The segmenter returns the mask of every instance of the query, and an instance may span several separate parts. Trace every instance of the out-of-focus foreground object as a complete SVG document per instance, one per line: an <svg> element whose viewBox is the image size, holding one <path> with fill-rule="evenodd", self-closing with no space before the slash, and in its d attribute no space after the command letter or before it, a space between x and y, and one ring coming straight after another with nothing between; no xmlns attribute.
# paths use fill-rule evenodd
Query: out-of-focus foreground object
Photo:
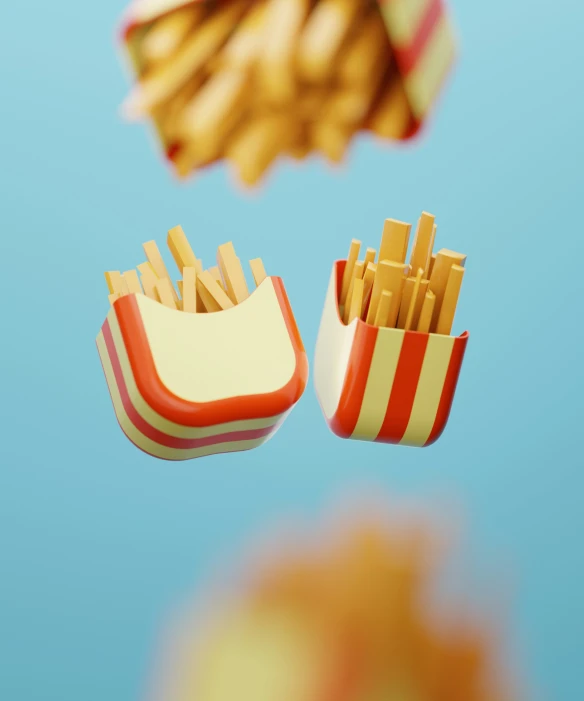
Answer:
<svg viewBox="0 0 584 701"><path fill-rule="evenodd" d="M427 446L439 439L447 423L468 339L468 331L457 337L450 335L464 273L465 255L444 248L432 254L437 228L432 215L424 212L419 220L409 263L406 262L411 225L391 219L385 221L377 262L375 249L367 249L363 260L358 260L361 242L353 239L347 259L336 261L333 266L315 351L314 372L315 390L329 428L339 437L420 447Z"/></svg>
<svg viewBox="0 0 584 701"><path fill-rule="evenodd" d="M438 565L443 564L444 550L436 543L433 524L412 523L407 528L388 528L372 521L358 523L326 540L312 533L310 544L291 553L280 545L279 557L250 572L241 588L207 602L202 613L186 624L168 648L167 663L154 701L384 701L502 701L519 700L517 693L511 695L510 675L499 668L499 631L489 628L477 610L469 614L468 602L457 599L455 608L442 609L430 596L437 582Z"/></svg>
<svg viewBox="0 0 584 701"><path fill-rule="evenodd" d="M241 264L231 242L218 247L217 266L204 270L201 260L196 257L181 227L176 227L168 232L168 245L181 275L175 288L156 243L152 241L143 244L147 260L138 266L138 271L110 271L105 274L112 306L97 338L97 345L117 418L124 433L140 449L156 457L171 460L185 460L214 454L252 449L264 443L274 434L303 393L308 378L308 361L281 278L267 276L260 258L250 262L256 288L250 293Z"/></svg>
<svg viewBox="0 0 584 701"><path fill-rule="evenodd" d="M443 0L227 0L221 2L173 0L136 0L130 7L123 24L123 37L137 80L122 109L128 119L152 119L166 155L181 178L217 161L228 158L241 182L249 187L259 182L279 156L289 156L300 160L317 151L334 164L342 161L353 136L365 129L388 141L411 138L427 118L454 60L455 41Z"/></svg>

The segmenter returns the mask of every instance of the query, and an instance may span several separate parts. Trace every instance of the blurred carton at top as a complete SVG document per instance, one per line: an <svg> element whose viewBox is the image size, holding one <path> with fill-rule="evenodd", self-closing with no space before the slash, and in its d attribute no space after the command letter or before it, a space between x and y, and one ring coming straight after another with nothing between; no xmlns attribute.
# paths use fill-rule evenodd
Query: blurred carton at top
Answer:
<svg viewBox="0 0 584 701"><path fill-rule="evenodd" d="M238 180L248 186L256 185L279 158L303 159L316 152L333 164L342 162L355 135L368 130L384 140L404 140L413 136L428 117L454 60L455 46L451 27L442 0L271 0L228 0L218 3L177 0L140 0L131 5L124 22L123 37L137 81L122 108L127 119L151 118L163 148L176 173L181 179L217 161L228 159Z"/></svg>

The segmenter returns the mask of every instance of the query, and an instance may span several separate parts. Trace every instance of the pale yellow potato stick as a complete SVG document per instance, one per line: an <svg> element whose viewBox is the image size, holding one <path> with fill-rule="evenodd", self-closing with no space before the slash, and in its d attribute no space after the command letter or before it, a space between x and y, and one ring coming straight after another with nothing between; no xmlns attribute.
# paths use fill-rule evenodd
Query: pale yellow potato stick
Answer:
<svg viewBox="0 0 584 701"><path fill-rule="evenodd" d="M196 268L197 263L197 259L183 230L181 226L176 226L168 231L167 240L167 244L179 271L181 275L185 266Z"/></svg>
<svg viewBox="0 0 584 701"><path fill-rule="evenodd" d="M450 335L455 314L465 269L461 266L457 265L453 265L450 270L441 308L434 333L441 334Z"/></svg>
<svg viewBox="0 0 584 701"><path fill-rule="evenodd" d="M223 290L227 292L227 288L220 271L218 265L213 267L209 268L209 271L213 277L223 289Z"/></svg>
<svg viewBox="0 0 584 701"><path fill-rule="evenodd" d="M141 275L140 279L142 287L146 296L156 301L160 301L158 293L156 289L156 284L157 278L152 274L146 274Z"/></svg>
<svg viewBox="0 0 584 701"><path fill-rule="evenodd" d="M378 327L390 327L390 315L392 304L393 293L387 290L383 290L380 297L374 321L374 325Z"/></svg>
<svg viewBox="0 0 584 701"><path fill-rule="evenodd" d="M370 120L370 129L383 139L402 139L406 133L412 118L409 102L400 79L392 77L388 82Z"/></svg>
<svg viewBox="0 0 584 701"><path fill-rule="evenodd" d="M172 309L176 309L177 305L173 291L173 287L171 281L166 277L159 277L155 284L158 295L162 304Z"/></svg>
<svg viewBox="0 0 584 701"><path fill-rule="evenodd" d="M383 73L373 72L362 85L358 86L339 87L334 89L318 113L319 117L322 121L360 126L371 111L380 86L383 80Z"/></svg>
<svg viewBox="0 0 584 701"><path fill-rule="evenodd" d="M174 301L178 302L178 296L171 281L171 279L158 247L154 240L142 244L148 260L158 279L168 279L170 289L172 293Z"/></svg>
<svg viewBox="0 0 584 701"><path fill-rule="evenodd" d="M382 291L386 290L392 293L391 306L387 322L390 327L395 326L405 280L404 275L404 264L393 261L383 260L378 263L374 281L371 293L371 300L367 316L367 323L374 323L376 313Z"/></svg>
<svg viewBox="0 0 584 701"><path fill-rule="evenodd" d="M404 329L409 311L414 289L416 278L412 277L408 277L404 284L403 292L396 327L400 329Z"/></svg>
<svg viewBox="0 0 584 701"><path fill-rule="evenodd" d="M235 304L239 304L249 297L249 293L243 269L234 249L232 242L228 242L219 246L217 252L217 260L221 274L226 287L227 293L231 301Z"/></svg>
<svg viewBox="0 0 584 701"><path fill-rule="evenodd" d="M339 301L339 306L344 306L350 285L351 279L353 275L353 270L358 258L361 245L361 241L353 239L351 243L343 276L341 288L341 293Z"/></svg>
<svg viewBox="0 0 584 701"><path fill-rule="evenodd" d="M415 279L411 296L409 303L409 307L405 322L404 328L406 331L411 329L413 325L413 320L417 302L420 292L423 272L421 268L419 268Z"/></svg>
<svg viewBox="0 0 584 701"><path fill-rule="evenodd" d="M323 153L332 164L337 164L342 162L354 131L345 125L338 124L333 122L317 121L311 126L311 140L314 148Z"/></svg>
<svg viewBox="0 0 584 701"><path fill-rule="evenodd" d="M235 170L241 182L249 186L257 184L266 171L280 153L286 150L295 139L295 123L291 115L283 114L266 114L260 115L237 130L226 149L226 156L234 165Z"/></svg>
<svg viewBox="0 0 584 701"><path fill-rule="evenodd" d="M250 77L246 72L236 69L230 69L213 74L184 110L178 131L181 138L192 142L192 147L201 162L211 159L218 154L226 136L239 120L241 114L250 97Z"/></svg>
<svg viewBox="0 0 584 701"><path fill-rule="evenodd" d="M203 271L196 279L196 284L208 312L219 311L232 308L234 305L223 289L213 277L209 271Z"/></svg>
<svg viewBox="0 0 584 701"><path fill-rule="evenodd" d="M217 56L212 59L211 66L213 71L225 69L234 68L241 70L251 67L261 50L264 34L264 29L266 22L266 4L258 1L248 12L240 24Z"/></svg>
<svg viewBox="0 0 584 701"><path fill-rule="evenodd" d="M133 294L135 293L142 294L142 288L136 270L132 269L127 271L123 273L123 279L127 286L129 294Z"/></svg>
<svg viewBox="0 0 584 701"><path fill-rule="evenodd" d="M320 0L313 10L299 39L298 52L298 64L302 77L309 82L322 83L332 76L335 70L335 60L344 42L351 30L356 24L358 16L363 12L365 4L354 0Z"/></svg>
<svg viewBox="0 0 584 701"><path fill-rule="evenodd" d="M110 303L110 304L112 307L114 303L119 297L119 295L115 293L111 293L113 294L108 295L108 299Z"/></svg>
<svg viewBox="0 0 584 701"><path fill-rule="evenodd" d="M426 293L428 290L429 280L423 278L420 283L419 289L416 298L414 308L413 317L411 323L410 329L416 330L417 328L420 317L421 312Z"/></svg>
<svg viewBox="0 0 584 701"><path fill-rule="evenodd" d="M422 268L423 272L423 277L429 277L429 269L430 259L432 255L433 242L434 238L435 219L433 215L423 212L418 222L410 259L410 263L413 271Z"/></svg>
<svg viewBox="0 0 584 701"><path fill-rule="evenodd" d="M119 296L124 296L130 293L130 291L127 282L122 275L122 285L121 290Z"/></svg>
<svg viewBox="0 0 584 701"><path fill-rule="evenodd" d="M424 333L429 333L436 297L429 289L425 295L421 310L420 317L417 326L417 331Z"/></svg>
<svg viewBox="0 0 584 701"><path fill-rule="evenodd" d="M360 86L367 82L371 75L385 72L384 67L390 62L391 54L387 30L377 6L370 10L360 27L359 31L354 34L343 51L341 60L338 67L338 79L341 83Z"/></svg>
<svg viewBox="0 0 584 701"><path fill-rule="evenodd" d="M235 24L249 4L244 0L236 0L218 8L213 15L198 28L173 57L159 68L146 75L135 87L121 107L127 119L138 119L146 115L176 92L199 71L224 42L232 30Z"/></svg>
<svg viewBox="0 0 584 701"><path fill-rule="evenodd" d="M348 323L349 312L352 305L352 300L354 285L356 280L362 279L364 272L365 267L363 261L357 261L354 266L350 283L344 307L344 319L345 323Z"/></svg>
<svg viewBox="0 0 584 701"><path fill-rule="evenodd" d="M203 84L207 76L202 73L198 73L166 101L162 103L152 111L152 117L162 137L166 143L172 142L178 140L178 129L183 112L184 107L188 104Z"/></svg>
<svg viewBox="0 0 584 701"><path fill-rule="evenodd" d="M177 280L176 283L181 297L182 299L183 293L183 280Z"/></svg>
<svg viewBox="0 0 584 701"><path fill-rule="evenodd" d="M267 276L262 259L261 258L257 258L249 261L250 266L252 273L252 275L257 288Z"/></svg>
<svg viewBox="0 0 584 701"><path fill-rule="evenodd" d="M432 254L430 260L428 268L427 278L429 279L431 277L436 259L436 254Z"/></svg>
<svg viewBox="0 0 584 701"><path fill-rule="evenodd" d="M350 324L354 319L359 318L363 302L363 298L364 282L362 278L354 279L353 288L351 293L349 311L348 311L346 323Z"/></svg>
<svg viewBox="0 0 584 701"><path fill-rule="evenodd" d="M295 53L301 31L309 11L310 4L309 0L269 0L267 8L261 48L258 55L257 72L257 78L262 94L272 103L283 104L292 101L296 95L298 87L295 66Z"/></svg>
<svg viewBox="0 0 584 701"><path fill-rule="evenodd" d="M429 284L429 290L433 292L436 298L434 305L432 321L430 326L433 330L436 326L440 312L449 275L451 267L455 265L463 266L466 259L465 255L446 249L441 249L437 254Z"/></svg>
<svg viewBox="0 0 584 701"><path fill-rule="evenodd" d="M141 49L144 60L148 63L153 63L165 60L173 54L203 16L205 9L202 4L194 4L179 9L156 20L146 34L141 43Z"/></svg>
<svg viewBox="0 0 584 701"><path fill-rule="evenodd" d="M117 294L119 295L122 291L123 285L123 281L122 274L118 271L109 271L104 273L105 278L108 288L110 294Z"/></svg>
<svg viewBox="0 0 584 701"><path fill-rule="evenodd" d="M197 313L196 279L196 271L194 267L185 266L182 271L183 277L181 288L182 302L182 308L184 312L191 313Z"/></svg>
<svg viewBox="0 0 584 701"><path fill-rule="evenodd" d="M365 269L366 269L369 263L374 263L376 255L376 249L372 248L366 248L366 253L364 257L364 261Z"/></svg>
<svg viewBox="0 0 584 701"><path fill-rule="evenodd" d="M369 300L374 280L377 267L376 263L369 263L366 269L363 277L364 281L364 286L363 303L360 317L363 317L365 312L366 306Z"/></svg>
<svg viewBox="0 0 584 701"><path fill-rule="evenodd" d="M406 223L391 219L386 219L384 225L379 251L379 260L388 260L404 264L411 229L411 225Z"/></svg>
<svg viewBox="0 0 584 701"><path fill-rule="evenodd" d="M140 273L145 276L149 276L155 279L158 277L152 265L148 262L145 262L138 265L137 268Z"/></svg>

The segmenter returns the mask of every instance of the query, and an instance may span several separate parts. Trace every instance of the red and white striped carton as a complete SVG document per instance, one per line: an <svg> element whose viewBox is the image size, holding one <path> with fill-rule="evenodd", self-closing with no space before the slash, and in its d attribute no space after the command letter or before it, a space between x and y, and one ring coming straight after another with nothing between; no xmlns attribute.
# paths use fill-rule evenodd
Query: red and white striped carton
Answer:
<svg viewBox="0 0 584 701"><path fill-rule="evenodd" d="M440 437L448 420L469 335L466 331L459 337L391 328L378 328L357 319L346 326L340 318L338 304L341 283L346 260L334 262L316 346L314 365L314 384L323 414L331 431L342 438L422 447L430 445Z"/></svg>

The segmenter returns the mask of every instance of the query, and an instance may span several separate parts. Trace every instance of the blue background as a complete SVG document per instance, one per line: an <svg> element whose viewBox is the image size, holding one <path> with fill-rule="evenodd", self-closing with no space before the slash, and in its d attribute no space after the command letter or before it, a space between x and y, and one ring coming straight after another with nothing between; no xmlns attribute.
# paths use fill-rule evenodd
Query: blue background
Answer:
<svg viewBox="0 0 584 701"><path fill-rule="evenodd" d="M503 574L513 596L510 623L529 676L544 698L569 701L581 697L584 555L579 541L584 528L584 465L579 448L583 401L581 276L584 246L581 200L583 187L582 4L574 2L537 3L515 0L451 3L462 41L462 58L425 138L413 147L398 149L359 139L343 172L333 173L321 162L282 166L259 195L248 197L233 189L223 167L188 185L178 187L168 175L145 128L122 124L116 111L129 83L113 40L122 2L10 3L3 11L0 70L2 101L0 116L2 263L0 513L0 698L27 701L118 701L143 698L161 627L168 612L191 592L208 569L286 514L313 515L339 493L367 483L397 494L441 494L463 503L477 560L486 563L483 588ZM140 453L124 438L115 421L93 341L108 307L103 270L132 268L140 259L143 240L163 241L168 227L182 223L198 254L211 261L217 244L232 238L242 259L262 256L270 273L283 276L307 348L312 354L331 261L344 255L352 236L376 246L385 216L415 221L423 208L437 214L439 245L468 252L468 271L454 331L471 330L471 338L449 426L437 446L422 450L343 442L327 432L311 386L276 438L258 451L180 464L162 463Z"/></svg>

